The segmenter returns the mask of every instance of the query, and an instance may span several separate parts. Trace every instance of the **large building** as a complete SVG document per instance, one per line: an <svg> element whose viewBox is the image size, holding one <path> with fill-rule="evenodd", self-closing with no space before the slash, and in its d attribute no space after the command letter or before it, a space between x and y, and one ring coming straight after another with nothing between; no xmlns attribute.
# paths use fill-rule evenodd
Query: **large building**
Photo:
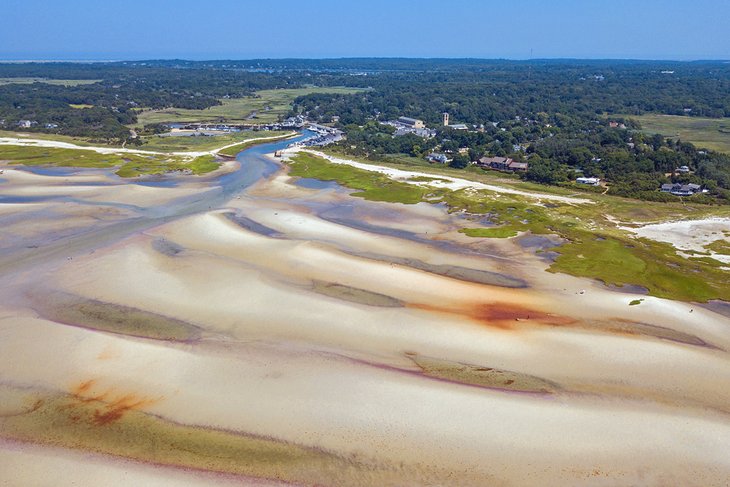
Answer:
<svg viewBox="0 0 730 487"><path fill-rule="evenodd" d="M417 129L421 129L425 128L425 123L421 120L416 119L407 117L401 117L397 120L403 125Z"/></svg>
<svg viewBox="0 0 730 487"><path fill-rule="evenodd" d="M517 162L510 158L502 157L483 157L476 162L477 166L486 169L492 169L501 171L522 172L526 172L529 168L529 164L525 162Z"/></svg>

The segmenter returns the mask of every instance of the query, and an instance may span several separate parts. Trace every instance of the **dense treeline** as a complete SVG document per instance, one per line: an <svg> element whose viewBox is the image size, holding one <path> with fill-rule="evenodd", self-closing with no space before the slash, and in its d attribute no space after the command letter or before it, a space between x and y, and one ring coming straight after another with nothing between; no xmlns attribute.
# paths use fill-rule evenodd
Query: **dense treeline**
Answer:
<svg viewBox="0 0 730 487"><path fill-rule="evenodd" d="M341 149L352 153L377 158L386 154L401 153L421 157L428 151L437 149L453 156L452 166L464 166L457 149L466 148L472 162L481 155L506 156L531 163L525 178L538 182L558 184L573 180L578 175L593 176L610 181L612 194L658 200L675 198L657 191L661 184L671 182L700 184L714 196L730 201L730 159L726 155L700 150L690 144L643 135L629 116L648 112L694 116L721 117L730 116L730 67L720 63L614 63L547 62L543 63L506 63L479 68L475 63L458 70L450 62L429 73L395 71L382 73L370 80L373 90L353 95L314 94L297 99L294 109L324 123L338 117L348 136ZM435 138L426 140L411 136L394 138L372 128L369 122L391 120L403 115L421 119L434 128L440 126L443 112L448 112L453 122L467 123L473 130L468 132L439 128ZM692 174L674 175L674 170L687 165Z"/></svg>
<svg viewBox="0 0 730 487"><path fill-rule="evenodd" d="M36 63L0 64L0 78L40 78L101 81L74 86L57 86L44 83L0 85L0 126L14 129L21 120L33 121L32 130L83 136L109 141L129 138L128 125L134 123L140 108L207 108L220 103L220 98L248 96L257 90L311 85L364 87L371 89L352 95L314 94L297 99L291 114L305 113L314 122L336 121L348 134L342 150L373 157L397 153L420 157L436 149L451 154L452 164L460 168L484 154L509 157L531 163L525 178L546 183L563 183L580 174L610 180L614 193L647 198L664 198L656 189L663 182L694 182L725 199L730 189L730 161L728 156L698 149L689 144L643 135L629 116L648 113L714 117L730 117L730 64L718 62L681 63L677 62L540 60L527 62L462 59L442 60L396 59L333 59L325 60L268 60L192 62L179 60L107 63ZM419 118L438 128L435 138L425 139L412 135L394 138L391 128L377 123L403 116ZM471 131L458 131L440 126L443 112L449 112L452 122L469 124ZM693 172L689 176L666 175L684 164Z"/></svg>
<svg viewBox="0 0 730 487"><path fill-rule="evenodd" d="M111 64L86 64L66 63L30 64L0 64L0 78L32 78L74 80L101 80L96 83L65 86L44 83L20 84L11 83L0 85L0 128L12 129L25 119L34 123L28 130L89 137L100 140L115 141L127 139L130 133L126 125L136 122L136 110L140 108L160 109L169 108L203 109L220 104L220 98L249 96L258 90L301 86L310 79L302 74L280 75L224 69L166 67L148 63Z"/></svg>

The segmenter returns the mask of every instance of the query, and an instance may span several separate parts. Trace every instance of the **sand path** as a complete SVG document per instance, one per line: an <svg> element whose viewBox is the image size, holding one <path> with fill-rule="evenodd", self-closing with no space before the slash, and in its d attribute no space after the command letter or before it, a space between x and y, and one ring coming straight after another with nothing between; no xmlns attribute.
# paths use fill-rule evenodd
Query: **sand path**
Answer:
<svg viewBox="0 0 730 487"><path fill-rule="evenodd" d="M437 175L430 173L415 171L409 171L371 164L367 164L328 155L321 152L308 149L294 148L285 151L289 156L299 152L306 152L327 159L330 163L347 165L368 171L377 172L399 181L421 186L429 186L448 189L455 191L465 189L484 190L497 193L517 195L539 200L553 201L570 204L590 204L595 202L589 199L529 192L496 185L492 185L450 176ZM420 177L431 178L426 182L412 180Z"/></svg>

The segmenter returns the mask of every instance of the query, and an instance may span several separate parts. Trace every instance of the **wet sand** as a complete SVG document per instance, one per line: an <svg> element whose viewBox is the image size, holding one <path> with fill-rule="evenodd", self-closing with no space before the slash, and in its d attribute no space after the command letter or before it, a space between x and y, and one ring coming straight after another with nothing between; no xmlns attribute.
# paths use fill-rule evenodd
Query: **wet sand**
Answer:
<svg viewBox="0 0 730 487"><path fill-rule="evenodd" d="M175 188L96 186L89 192L74 189L85 177L108 183L104 176L22 177L2 186L4 195L26 194L33 183L35 196L73 193L74 201L53 200L0 204L0 220L12 223L0 239L0 484L45 485L53 478L61 485L289 485L725 485L730 472L730 320L721 314L689 304L610 290L593 281L544 272L547 265L532 248L511 240L475 241L458 234L459 218L436 206L377 203L349 197L345 191L299 187L282 171L208 209L204 199L217 181L181 183ZM200 211L171 211L187 200ZM32 217L32 231L16 215ZM640 307L628 304L643 297Z"/></svg>

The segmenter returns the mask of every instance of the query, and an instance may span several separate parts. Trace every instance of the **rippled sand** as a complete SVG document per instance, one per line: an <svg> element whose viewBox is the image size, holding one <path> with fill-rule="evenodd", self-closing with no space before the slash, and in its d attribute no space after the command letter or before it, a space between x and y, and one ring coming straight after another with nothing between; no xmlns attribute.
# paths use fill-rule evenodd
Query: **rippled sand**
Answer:
<svg viewBox="0 0 730 487"><path fill-rule="evenodd" d="M636 295L612 291L591 281L543 272L547 264L512 241L481 242L458 235L459 218L431 205L404 206L362 201L336 190L316 191L293 187L281 173L218 208L142 225L145 208L205 191L201 182L170 189L133 186L94 187L94 193L75 192L75 200L0 204L0 221L13 230L0 236L0 483L4 485L470 485L726 485L730 472L730 319L698 306L649 297L639 306L627 305ZM67 193L57 179L31 181L23 175L4 187L3 194L24 194L28 184L37 184L34 195ZM32 229L16 216L32 216ZM70 245L57 234L66 227Z"/></svg>

